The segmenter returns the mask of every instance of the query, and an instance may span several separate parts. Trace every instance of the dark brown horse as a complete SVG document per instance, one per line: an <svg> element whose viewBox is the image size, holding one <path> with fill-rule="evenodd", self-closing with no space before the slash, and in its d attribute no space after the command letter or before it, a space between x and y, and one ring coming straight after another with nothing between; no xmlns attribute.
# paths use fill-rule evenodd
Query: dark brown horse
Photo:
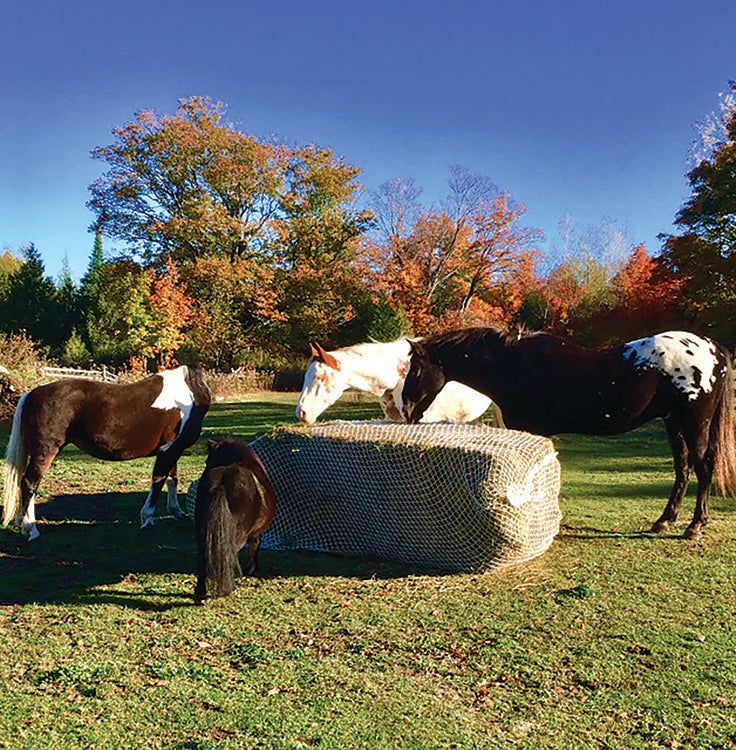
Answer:
<svg viewBox="0 0 736 750"><path fill-rule="evenodd" d="M410 422L416 422L447 380L459 381L489 396L501 408L507 427L543 435L570 433L602 435L626 432L658 417L664 420L674 458L676 479L668 504L652 530L661 533L676 520L692 469L699 483L694 518L684 533L687 538L698 539L708 519L708 499L713 476L721 493L732 494L736 488L736 439L734 431L734 381L728 352L714 341L691 333L670 331L615 347L598 350L585 349L565 339L546 334L509 336L489 328L471 328L434 336L412 343L411 365L402 394L402 409Z"/></svg>
<svg viewBox="0 0 736 750"><path fill-rule="evenodd" d="M247 556L245 575L254 575L257 571L257 558L261 536L271 523L275 515L276 500L275 493L264 467L253 450L237 438L225 437L210 441L206 466L198 485L195 510L195 521L198 556L198 575L194 598L199 604L206 598L208 581L212 596L226 596L234 590L236 577L243 574L238 557L239 550L247 543Z"/></svg>
<svg viewBox="0 0 736 750"><path fill-rule="evenodd" d="M64 379L40 386L22 396L17 406L6 454L3 523L7 526L13 519L30 541L39 535L35 521L34 498L42 478L59 452L70 442L93 457L114 461L156 456L149 494L141 510L141 528L153 524L157 499L168 478L168 509L178 518L184 517L177 500L177 463L184 450L198 440L204 416L210 405L211 395L201 369L182 366L130 384L112 384L80 379Z"/></svg>

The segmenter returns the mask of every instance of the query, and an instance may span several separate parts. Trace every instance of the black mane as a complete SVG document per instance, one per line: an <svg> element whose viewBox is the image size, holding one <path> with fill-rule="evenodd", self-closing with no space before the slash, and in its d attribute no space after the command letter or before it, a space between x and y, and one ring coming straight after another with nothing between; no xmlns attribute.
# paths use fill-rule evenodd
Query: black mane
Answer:
<svg viewBox="0 0 736 750"><path fill-rule="evenodd" d="M487 344L492 341L507 346L511 346L521 340L535 336L542 335L542 332L528 330L521 328L506 331L491 327L470 327L432 335L421 340L421 344L431 347L466 347L473 348Z"/></svg>

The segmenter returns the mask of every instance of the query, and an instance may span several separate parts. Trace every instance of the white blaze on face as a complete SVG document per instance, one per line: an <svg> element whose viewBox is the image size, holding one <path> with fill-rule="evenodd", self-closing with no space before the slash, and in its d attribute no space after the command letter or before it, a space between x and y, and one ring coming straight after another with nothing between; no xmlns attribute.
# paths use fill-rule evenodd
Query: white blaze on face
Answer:
<svg viewBox="0 0 736 750"><path fill-rule="evenodd" d="M674 385L692 401L704 392L710 392L716 380L717 352L715 344L708 339L690 333L678 331L670 331L628 343L624 347L624 356L636 366L649 369L654 369L671 379Z"/></svg>
<svg viewBox="0 0 736 750"><path fill-rule="evenodd" d="M303 388L296 406L296 414L299 419L310 424L316 421L319 416L324 410L337 401L347 387L347 384L336 369L317 361L312 361L309 366L305 375Z"/></svg>
<svg viewBox="0 0 736 750"><path fill-rule="evenodd" d="M163 388L152 404L152 408L164 410L178 409L181 415L180 434L191 413L194 403L194 396L186 382L187 367L183 366L172 370L164 371L157 374L163 379Z"/></svg>

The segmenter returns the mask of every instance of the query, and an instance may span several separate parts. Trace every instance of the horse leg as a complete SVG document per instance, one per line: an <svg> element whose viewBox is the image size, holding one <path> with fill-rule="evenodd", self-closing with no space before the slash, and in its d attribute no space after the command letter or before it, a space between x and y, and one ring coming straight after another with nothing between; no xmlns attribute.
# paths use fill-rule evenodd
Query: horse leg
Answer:
<svg viewBox="0 0 736 750"><path fill-rule="evenodd" d="M180 507L178 500L178 495L177 491L178 485L178 470L177 463L174 463L167 479L167 508L170 513L175 519L180 520L187 516Z"/></svg>
<svg viewBox="0 0 736 750"><path fill-rule="evenodd" d="M176 460L166 454L166 452L162 452L157 455L154 465L152 479L149 493L140 511L141 525L141 529L154 525L154 517L158 498L162 489L173 466L176 466Z"/></svg>
<svg viewBox="0 0 736 750"><path fill-rule="evenodd" d="M58 451L49 454L33 455L21 481L21 503L15 521L21 532L25 536L31 541L39 537L40 533L37 529L35 515L35 498L38 487L44 475L47 471Z"/></svg>
<svg viewBox="0 0 736 750"><path fill-rule="evenodd" d="M655 533L661 533L667 530L671 524L677 520L682 500L687 487L692 467L687 444L681 427L673 424L669 419L665 423L674 460L675 472L675 482L668 502L662 514L652 527L651 531Z"/></svg>
<svg viewBox="0 0 736 750"><path fill-rule="evenodd" d="M261 540L261 533L248 540L246 559L246 565L244 573L245 576L253 576L258 574L258 556Z"/></svg>
<svg viewBox="0 0 736 750"><path fill-rule="evenodd" d="M708 503L715 461L714 450L707 437L708 433L708 425L697 443L697 452L694 467L698 482L698 488L694 515L692 520L683 535L687 539L696 540L702 538L703 534L701 527L708 523Z"/></svg>

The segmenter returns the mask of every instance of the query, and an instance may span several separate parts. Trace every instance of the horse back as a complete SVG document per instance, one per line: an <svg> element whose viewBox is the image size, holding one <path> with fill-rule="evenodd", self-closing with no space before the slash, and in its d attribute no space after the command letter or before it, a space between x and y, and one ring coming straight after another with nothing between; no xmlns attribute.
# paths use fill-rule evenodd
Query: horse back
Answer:
<svg viewBox="0 0 736 750"><path fill-rule="evenodd" d="M259 462L257 465L249 461L212 468L206 471L202 481L207 497L211 500L219 491L224 491L228 506L244 537L262 533L270 524L275 515L275 494L266 474Z"/></svg>
<svg viewBox="0 0 736 750"><path fill-rule="evenodd" d="M517 347L516 367L511 368L499 404L507 420L507 426L544 434L571 432L590 434L614 434L629 430L663 414L667 409L666 389L656 371L633 368L625 358L623 347L614 347L600 350L588 349L554 336L538 336L527 340L541 346Z"/></svg>
<svg viewBox="0 0 736 750"><path fill-rule="evenodd" d="M162 389L162 379L156 375L130 384L113 384L73 378L59 380L37 387L30 392L24 410L24 434L28 434L27 441L35 446L47 442L58 447L72 443L94 457L110 460L121 460L153 455L160 446L176 438L181 420L180 409L152 409L152 405Z"/></svg>

